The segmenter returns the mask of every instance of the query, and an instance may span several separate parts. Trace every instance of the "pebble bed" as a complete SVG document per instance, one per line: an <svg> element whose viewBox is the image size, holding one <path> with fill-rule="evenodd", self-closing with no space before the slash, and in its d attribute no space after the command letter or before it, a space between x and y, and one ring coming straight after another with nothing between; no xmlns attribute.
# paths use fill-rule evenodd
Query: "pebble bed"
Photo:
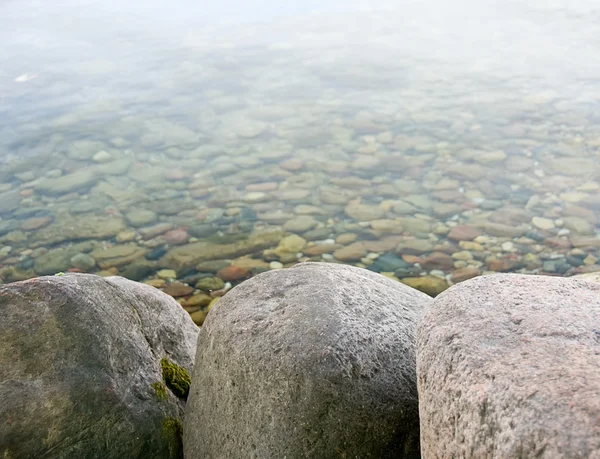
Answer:
<svg viewBox="0 0 600 459"><path fill-rule="evenodd" d="M230 48L217 57L199 50L196 59L178 60L176 51L171 64L178 86L161 79L142 91L145 110L130 109L125 103L91 109L68 95L71 88L51 74L43 83L19 82L18 91L5 101L9 108L34 85L42 106L56 104L39 127L25 111L11 121L25 142L0 141L4 162L0 171L0 281L5 283L68 271L123 276L148 283L176 298L200 326L213 304L234 285L258 273L308 261L347 263L368 268L435 296L454 283L497 271L566 276L600 270L600 125L597 87L580 86L575 95L529 77L491 80L488 74L465 72L417 60L377 67L377 60L360 67L343 63L334 46L317 49L309 47L283 52L268 48ZM90 85L102 85L98 75L88 76Z"/></svg>

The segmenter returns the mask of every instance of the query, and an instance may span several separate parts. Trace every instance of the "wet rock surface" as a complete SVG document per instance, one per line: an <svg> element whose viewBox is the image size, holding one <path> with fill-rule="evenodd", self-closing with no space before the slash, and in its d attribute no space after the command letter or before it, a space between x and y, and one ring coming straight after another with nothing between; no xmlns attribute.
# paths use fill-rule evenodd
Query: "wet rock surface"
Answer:
<svg viewBox="0 0 600 459"><path fill-rule="evenodd" d="M524 48L519 40L501 51L520 53L505 69L486 51L480 60L457 65L436 57L424 62L407 43L436 44L462 52L463 46L452 46L456 30L446 40L429 34L426 27L396 27L415 11L394 7L366 12L356 21L341 12L318 21L278 24L286 50L266 46L252 25L218 25L219 44L227 53L199 53L181 60L189 45L209 46L213 41L199 38L206 29L199 27L183 42L170 40L146 54L131 52L147 40L131 41L128 34L113 34L115 56L52 64L36 55L37 46L6 54L5 75L21 74L23 62L39 63L39 78L11 79L1 105L12 114L2 118L0 148L0 284L60 272L91 272L102 276L121 275L175 294L199 324L212 306L234 286L261 272L288 268L307 261L351 264L377 272L396 282L403 281L434 295L446 287L493 271L568 277L600 270L600 131L595 101L600 97L594 84L555 84L542 60L555 64L558 54L544 44ZM556 63L567 78L585 75L585 82L600 80L593 63L600 59L580 59L597 48L576 45L599 37L589 14L566 14L551 1L534 10L527 2L515 6L525 20L512 22L501 10L476 22L495 28L502 20L515 27L500 38L508 41L521 36L528 20L537 34L539 23L554 24L557 17L567 25L547 34L574 52L564 53L577 64ZM525 62L536 62L537 79L514 70ZM340 43L331 30L344 30L350 24L358 30ZM365 35L377 50L361 61ZM105 90L122 89L122 98L104 98ZM454 6L439 5L441 17L455 14ZM54 4L57 18L71 13ZM176 275L164 279L158 273L166 268ZM536 51L528 60L520 57L530 49ZM85 251L77 246L81 242L92 244ZM208 306L201 292L214 298ZM68 49L57 45L48 54ZM170 69L167 81L159 69ZM26 11L15 7L15 18Z"/></svg>
<svg viewBox="0 0 600 459"><path fill-rule="evenodd" d="M0 418L6 421L0 432L0 451L4 457L23 458L37 457L182 458L181 431L185 394L179 391L181 380L173 376L184 369L191 373L196 347L197 329L189 317L173 299L153 288L118 277L101 278L93 275L68 274L63 276L42 277L0 287L0 340L3 344L0 353Z"/></svg>

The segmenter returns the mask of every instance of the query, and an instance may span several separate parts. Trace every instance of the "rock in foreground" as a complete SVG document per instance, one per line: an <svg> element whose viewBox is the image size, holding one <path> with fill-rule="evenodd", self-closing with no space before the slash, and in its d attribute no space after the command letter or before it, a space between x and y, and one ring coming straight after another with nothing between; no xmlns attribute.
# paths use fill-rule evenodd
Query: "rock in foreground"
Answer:
<svg viewBox="0 0 600 459"><path fill-rule="evenodd" d="M538 457L543 458L582 458L599 457L600 441L600 285L566 278L503 274L472 279L455 286L437 297L427 309L418 328L417 359L422 458Z"/></svg>
<svg viewBox="0 0 600 459"><path fill-rule="evenodd" d="M290 269L271 271L256 276L234 288L211 311L200 333L195 370L184 424L184 447L186 459L231 458L374 458L415 458L419 456L414 337L416 322L424 306L432 300L427 295L367 270L344 265L320 263L302 263Z"/></svg>
<svg viewBox="0 0 600 459"><path fill-rule="evenodd" d="M194 358L197 329L187 314L172 298L153 288L118 277L102 278L92 275L74 274L33 279L0 287L0 441L0 457L15 459L36 458L181 458L181 419L189 382L183 369L191 370Z"/></svg>

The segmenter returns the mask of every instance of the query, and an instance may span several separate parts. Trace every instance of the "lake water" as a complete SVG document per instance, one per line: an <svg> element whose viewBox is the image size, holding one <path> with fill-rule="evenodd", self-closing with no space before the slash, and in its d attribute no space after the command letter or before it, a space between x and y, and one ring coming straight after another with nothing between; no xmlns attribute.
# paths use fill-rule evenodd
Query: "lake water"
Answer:
<svg viewBox="0 0 600 459"><path fill-rule="evenodd" d="M267 1L205 5L189 2L130 2L5 0L0 6L0 277L5 282L70 270L119 274L164 288L194 312L206 307L189 303L197 281L205 292L220 295L223 282L235 283L254 274L308 260L350 263L381 272L434 294L451 283L495 271L566 275L600 269L600 6L591 1L476 1L336 2L303 2L302 7L283 7Z"/></svg>

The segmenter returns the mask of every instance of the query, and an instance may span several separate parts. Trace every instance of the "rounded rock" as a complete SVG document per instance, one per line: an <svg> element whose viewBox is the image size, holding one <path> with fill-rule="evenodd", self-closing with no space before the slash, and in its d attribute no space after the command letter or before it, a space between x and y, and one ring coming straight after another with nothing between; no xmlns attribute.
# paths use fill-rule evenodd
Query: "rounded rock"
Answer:
<svg viewBox="0 0 600 459"><path fill-rule="evenodd" d="M333 256L337 259L341 261L358 261L362 258L367 255L368 251L367 250L362 242L356 242L346 246L342 247L338 249L333 252Z"/></svg>
<svg viewBox="0 0 600 459"><path fill-rule="evenodd" d="M163 290L163 292L175 298L183 297L191 294L195 289L190 286L180 282L172 282L166 286Z"/></svg>
<svg viewBox="0 0 600 459"><path fill-rule="evenodd" d="M156 213L150 210L141 209L137 209L129 212L125 215L125 217L129 224L134 227L141 227L147 225L156 221L157 217Z"/></svg>
<svg viewBox="0 0 600 459"><path fill-rule="evenodd" d="M96 260L91 255L84 253L78 253L71 258L71 265L72 267L80 269L84 271L88 271L92 269L96 266Z"/></svg>
<svg viewBox="0 0 600 459"><path fill-rule="evenodd" d="M261 191L252 191L247 193L243 196L243 200L246 202L251 203L255 203L264 202L268 200L270 196L266 193Z"/></svg>
<svg viewBox="0 0 600 459"><path fill-rule="evenodd" d="M111 154L104 150L100 150L92 157L93 161L97 162L98 163L104 163L112 160L114 158Z"/></svg>
<svg viewBox="0 0 600 459"><path fill-rule="evenodd" d="M156 273L158 277L159 278L164 280L175 279L177 278L177 274L175 270L171 269L162 269Z"/></svg>
<svg viewBox="0 0 600 459"><path fill-rule="evenodd" d="M283 231L288 231L294 233L303 233L310 230L314 228L318 225L318 221L314 217L307 215L301 215L285 222L283 226Z"/></svg>
<svg viewBox="0 0 600 459"><path fill-rule="evenodd" d="M184 452L187 459L226 457L306 457L419 458L418 411L416 397L413 334L421 310L431 299L423 294L377 274L351 266L323 263L302 263L289 269L269 271L258 275L234 288L211 309L200 333L195 369L184 425Z"/></svg>
<svg viewBox="0 0 600 459"><path fill-rule="evenodd" d="M399 281L404 284L428 295L434 297L441 293L449 287L446 281L439 277L431 275L425 275L427 276L415 277L404 277Z"/></svg>
<svg viewBox="0 0 600 459"><path fill-rule="evenodd" d="M542 217L539 217L535 216L537 217L533 217L531 222L533 226L541 230L549 230L555 227L555 226L554 222L550 219Z"/></svg>
<svg viewBox="0 0 600 459"><path fill-rule="evenodd" d="M0 419L4 420L0 440L3 457L26 458L80 457L109 459L142 457L181 458L181 420L185 401L180 389L188 390L183 377L193 365L198 330L186 312L171 298L152 287L118 277L103 278L86 274L67 274L60 276L41 277L0 287L0 340L4 349L11 349L11 354L0 354ZM171 369L175 369L176 378L166 378L162 360Z"/></svg>
<svg viewBox="0 0 600 459"><path fill-rule="evenodd" d="M354 233L342 233L336 237L335 242L342 245L347 245L354 242L358 239L358 235Z"/></svg>
<svg viewBox="0 0 600 459"><path fill-rule="evenodd" d="M250 274L248 269L238 266L233 265L222 268L217 273L218 277L225 281L237 281L246 279Z"/></svg>
<svg viewBox="0 0 600 459"><path fill-rule="evenodd" d="M166 232L163 236L166 242L170 245L181 245L187 243L189 239L189 235L185 229L180 228L172 230Z"/></svg>
<svg viewBox="0 0 600 459"><path fill-rule="evenodd" d="M384 214L384 210L380 206L356 203L350 203L345 209L346 215L356 220L361 221L368 221L380 219Z"/></svg>
<svg viewBox="0 0 600 459"><path fill-rule="evenodd" d="M600 285L585 281L546 276L496 274L468 280L453 287L430 303L417 329L417 358L422 455L427 458L442 457L478 458L485 457L512 457L585 458L595 457L600 449L600 405L597 400L600 389L600 341L598 337L600 326Z"/></svg>
<svg viewBox="0 0 600 459"><path fill-rule="evenodd" d="M448 234L447 238L456 241L472 241L477 237L482 235L482 231L480 229L473 227L460 225L452 228Z"/></svg>
<svg viewBox="0 0 600 459"><path fill-rule="evenodd" d="M203 291L208 292L222 289L226 283L220 278L216 277L205 277L198 280L195 286L198 289Z"/></svg>

